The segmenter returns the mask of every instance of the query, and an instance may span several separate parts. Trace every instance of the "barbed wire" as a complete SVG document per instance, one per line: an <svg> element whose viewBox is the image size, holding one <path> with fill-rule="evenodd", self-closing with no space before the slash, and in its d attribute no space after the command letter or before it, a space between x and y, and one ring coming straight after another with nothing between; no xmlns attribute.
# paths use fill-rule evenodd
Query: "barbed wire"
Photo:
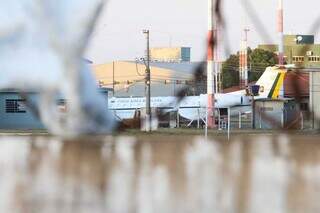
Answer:
<svg viewBox="0 0 320 213"><path fill-rule="evenodd" d="M206 74L206 63L199 63L193 70L191 79L186 77L178 76L177 77L173 76L157 75L151 74L152 78L151 81L160 84L174 84L180 81L182 88L175 94L177 98L177 105L181 102L190 89L190 86L195 87L206 87L207 84L205 80ZM272 43L272 40L267 28L261 20L261 17L258 12L254 8L251 1L247 0L240 0L241 4L246 14L253 24L264 43ZM223 13L222 6L223 0L215 0L214 3L213 12L216 23L220 28L220 32L224 38L224 47L226 55L230 54L230 50L228 40L227 27L226 25L228 17ZM299 81L301 81L301 76L297 75L292 75L291 82L294 92L293 97L297 104L301 104L304 91ZM262 74L265 70L266 66L271 65L268 63L251 61L248 63L249 67L249 73L258 73ZM284 130L291 126L280 126L276 119L263 112L262 113L261 117L276 127L281 128ZM221 68L224 69L231 70L236 73L239 73L239 62L230 62L227 64L223 62ZM320 27L320 15L312 25L310 32L318 32ZM137 75L131 75L121 76L121 78L131 78L144 75L140 72L136 63L136 71ZM217 37L213 36L208 42L208 46L213 47L217 46ZM306 71L301 69L296 69L291 72L300 73L306 73ZM133 80L132 84L143 83L144 78L140 80ZM203 61L206 61L207 53L203 53ZM120 81L119 83L127 84L129 81ZM187 74L179 71L174 71L175 73L182 74ZM161 117L165 112L160 112L159 116ZM109 79L112 77L104 77L101 79ZM306 50L307 47L302 48L302 52ZM158 33L164 33L161 29ZM309 114L314 112L308 111ZM298 113L301 112L300 108Z"/></svg>

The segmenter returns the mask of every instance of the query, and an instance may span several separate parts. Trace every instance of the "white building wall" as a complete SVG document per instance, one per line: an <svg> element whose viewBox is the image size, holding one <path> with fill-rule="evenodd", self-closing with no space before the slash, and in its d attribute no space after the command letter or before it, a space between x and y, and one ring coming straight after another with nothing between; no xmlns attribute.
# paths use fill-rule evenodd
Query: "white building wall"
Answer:
<svg viewBox="0 0 320 213"><path fill-rule="evenodd" d="M320 129L320 72L310 72L310 76L309 74L310 80L310 103L309 105L311 114L312 124L312 128L315 129Z"/></svg>

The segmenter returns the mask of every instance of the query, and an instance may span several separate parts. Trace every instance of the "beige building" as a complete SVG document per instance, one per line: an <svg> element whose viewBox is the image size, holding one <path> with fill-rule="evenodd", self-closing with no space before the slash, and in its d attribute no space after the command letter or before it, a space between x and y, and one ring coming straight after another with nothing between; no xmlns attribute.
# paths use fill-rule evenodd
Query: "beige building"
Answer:
<svg viewBox="0 0 320 213"><path fill-rule="evenodd" d="M92 65L96 78L101 86L110 88L114 88L114 96L145 96L145 89L144 76L146 67L142 62L122 61L117 61L109 63L97 65ZM193 77L193 72L200 63L169 63L154 62L150 63L151 73L151 96L168 96L173 95L182 88L190 84Z"/></svg>
<svg viewBox="0 0 320 213"><path fill-rule="evenodd" d="M191 56L191 48L189 47L161 47L157 48L151 48L150 51L150 57L152 61L165 62L190 62Z"/></svg>
<svg viewBox="0 0 320 213"><path fill-rule="evenodd" d="M313 35L284 35L284 58L286 63L290 64L294 64L298 67L309 68L316 68L320 67L320 44L315 44L314 41L315 40ZM274 52L274 53L278 54L278 44L264 44L258 46L258 48Z"/></svg>

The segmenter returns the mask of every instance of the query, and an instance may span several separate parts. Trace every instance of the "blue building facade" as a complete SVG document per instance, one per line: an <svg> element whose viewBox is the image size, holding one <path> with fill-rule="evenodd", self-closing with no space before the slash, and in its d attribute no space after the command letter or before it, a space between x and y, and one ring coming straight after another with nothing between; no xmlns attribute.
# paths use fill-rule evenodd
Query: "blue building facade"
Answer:
<svg viewBox="0 0 320 213"><path fill-rule="evenodd" d="M20 96L18 92L14 91L1 91L0 94L0 129L21 129L25 130L32 129L45 129L45 128L41 121L29 110L27 108L25 104L25 100ZM28 93L29 97L35 100L37 99L37 93Z"/></svg>
<svg viewBox="0 0 320 213"><path fill-rule="evenodd" d="M45 127L41 121L36 114L31 111L26 105L26 100L22 97L18 91L10 90L5 91L0 91L0 129L7 130L34 130L38 129L41 130L45 130ZM34 92L29 92L25 94L32 103L37 103L39 98L38 93ZM108 101L108 89L101 88L100 90L106 99L106 108ZM65 100L64 102L62 98L61 100L59 104L65 104Z"/></svg>

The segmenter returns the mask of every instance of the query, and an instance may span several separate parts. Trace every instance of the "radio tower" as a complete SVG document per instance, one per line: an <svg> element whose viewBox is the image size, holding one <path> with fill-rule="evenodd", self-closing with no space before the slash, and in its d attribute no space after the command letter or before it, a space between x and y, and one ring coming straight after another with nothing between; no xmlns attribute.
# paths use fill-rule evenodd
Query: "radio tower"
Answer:
<svg viewBox="0 0 320 213"><path fill-rule="evenodd" d="M240 88L243 89L247 86L248 86L248 50L247 52L248 46L248 32L250 31L249 28L245 28L244 31L244 36L242 40L241 41L239 59L239 72Z"/></svg>
<svg viewBox="0 0 320 213"><path fill-rule="evenodd" d="M278 15L277 26L277 30L279 35L279 39L278 56L278 61L280 66L284 65L284 50L283 27L283 0L278 0L278 12L277 10Z"/></svg>
<svg viewBox="0 0 320 213"><path fill-rule="evenodd" d="M215 102L214 91L215 87L214 78L214 48L215 44L214 37L214 21L213 23L214 16L214 12L213 1L215 0L208 0L208 34L207 55L207 124L208 128L214 128L215 126L215 105L214 107Z"/></svg>

